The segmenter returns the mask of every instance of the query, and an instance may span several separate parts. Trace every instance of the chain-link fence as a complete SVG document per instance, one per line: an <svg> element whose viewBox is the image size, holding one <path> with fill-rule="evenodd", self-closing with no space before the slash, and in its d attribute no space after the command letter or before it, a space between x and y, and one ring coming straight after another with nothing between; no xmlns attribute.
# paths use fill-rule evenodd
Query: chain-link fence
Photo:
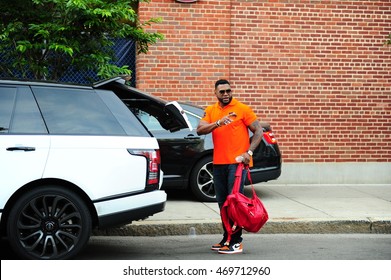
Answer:
<svg viewBox="0 0 391 280"><path fill-rule="evenodd" d="M136 76L136 69L135 65L136 59L136 45L133 41L126 39L116 39L113 47L114 53L115 51L116 60L114 64L121 67L122 66L127 65L132 72L132 76L129 82L130 86L135 86ZM66 72L58 81L65 82L81 84L90 84L94 81L98 81L101 79L92 71L80 71L73 69L71 66ZM0 78L6 78L10 76L5 73L0 73ZM14 78L18 78L19 74L14 72L13 75ZM4 56L0 56L0 62L5 59Z"/></svg>

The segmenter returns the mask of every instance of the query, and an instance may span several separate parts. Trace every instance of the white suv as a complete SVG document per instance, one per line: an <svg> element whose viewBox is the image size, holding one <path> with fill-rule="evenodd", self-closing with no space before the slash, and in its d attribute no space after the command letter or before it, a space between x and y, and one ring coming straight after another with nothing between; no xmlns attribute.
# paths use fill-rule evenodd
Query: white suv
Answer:
<svg viewBox="0 0 391 280"><path fill-rule="evenodd" d="M0 80L0 223L2 236L6 236L12 249L22 258L35 259L66 259L74 256L87 244L93 227L103 228L127 223L144 218L164 210L166 199L166 193L160 190L163 176L160 166L160 155L158 143L134 115L116 95L125 93L129 88L118 78L90 87L55 83ZM186 119L177 109L177 104L164 104L157 101L153 104L162 115L161 121L167 125L167 129L176 130L187 126ZM144 102L155 102L147 97Z"/></svg>

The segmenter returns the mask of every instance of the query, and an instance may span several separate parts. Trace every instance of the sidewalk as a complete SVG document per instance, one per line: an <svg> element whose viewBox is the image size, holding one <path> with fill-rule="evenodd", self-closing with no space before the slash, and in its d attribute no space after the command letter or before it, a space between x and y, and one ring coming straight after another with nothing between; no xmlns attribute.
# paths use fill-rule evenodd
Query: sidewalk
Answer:
<svg viewBox="0 0 391 280"><path fill-rule="evenodd" d="M391 184L383 185L281 185L263 183L254 186L269 213L269 220L259 233L386 233L391 234ZM138 221L120 228L96 231L94 235L141 235L146 236L169 235L188 235L191 228L195 229L196 234L217 234L222 233L221 222L217 203L204 203L193 200L190 196L178 196L169 192L166 210L143 221ZM251 187L246 187L246 194L250 194Z"/></svg>

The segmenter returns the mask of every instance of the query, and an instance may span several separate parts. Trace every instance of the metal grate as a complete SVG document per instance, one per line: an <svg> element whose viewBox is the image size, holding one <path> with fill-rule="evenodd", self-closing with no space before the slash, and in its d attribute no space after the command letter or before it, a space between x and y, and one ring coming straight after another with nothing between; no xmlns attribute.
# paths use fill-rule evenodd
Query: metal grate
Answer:
<svg viewBox="0 0 391 280"><path fill-rule="evenodd" d="M132 77L129 83L131 86L135 86L136 80L136 46L135 42L127 39L116 39L113 48L116 58L115 65L120 66L128 65L129 68L132 72ZM101 79L92 71L81 71L70 68L59 80L59 81L63 82L81 84L90 84ZM0 78L8 78L11 76L6 73L0 73ZM13 78L21 78L21 75L17 72L13 72ZM0 63L6 59L5 57L0 55Z"/></svg>

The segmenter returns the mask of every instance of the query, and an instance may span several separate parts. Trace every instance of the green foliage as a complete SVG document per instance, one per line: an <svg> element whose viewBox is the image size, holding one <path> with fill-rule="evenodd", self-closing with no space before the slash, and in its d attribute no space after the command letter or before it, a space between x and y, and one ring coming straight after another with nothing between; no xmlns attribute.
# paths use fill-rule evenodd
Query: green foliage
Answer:
<svg viewBox="0 0 391 280"><path fill-rule="evenodd" d="M136 12L139 1L133 0L0 0L0 52L5 62L1 62L0 70L12 77L16 70L22 77L26 77L27 73L32 73L36 79L58 80L70 66L82 70L94 70L101 78L105 78L120 74L128 75L132 73L127 66L119 67L112 63L115 59L114 54L110 47L113 43L112 39L127 38L137 42L138 52L147 53L150 46L165 38L162 34L155 32L146 32L143 28L161 20L153 18L144 23L140 22ZM145 2L150 0L139 0Z"/></svg>
<svg viewBox="0 0 391 280"><path fill-rule="evenodd" d="M387 45L391 45L391 34L389 34L388 38L385 43Z"/></svg>

